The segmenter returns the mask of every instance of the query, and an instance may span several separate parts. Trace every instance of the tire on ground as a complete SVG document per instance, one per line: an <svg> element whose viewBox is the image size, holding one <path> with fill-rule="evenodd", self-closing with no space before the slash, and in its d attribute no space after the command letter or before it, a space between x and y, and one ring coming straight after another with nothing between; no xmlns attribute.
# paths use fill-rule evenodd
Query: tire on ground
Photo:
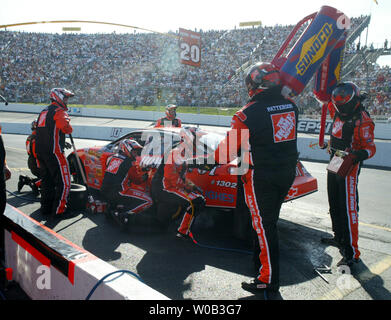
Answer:
<svg viewBox="0 0 391 320"><path fill-rule="evenodd" d="M72 183L69 195L68 203L67 205L70 210L82 210L86 209L87 199L87 188L83 185Z"/></svg>

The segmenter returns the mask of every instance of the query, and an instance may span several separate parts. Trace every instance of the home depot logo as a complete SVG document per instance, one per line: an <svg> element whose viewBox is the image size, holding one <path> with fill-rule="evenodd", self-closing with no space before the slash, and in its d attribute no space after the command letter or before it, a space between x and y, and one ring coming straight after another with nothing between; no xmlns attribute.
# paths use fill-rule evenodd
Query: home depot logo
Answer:
<svg viewBox="0 0 391 320"><path fill-rule="evenodd" d="M318 33L307 40L303 45L299 61L296 65L297 73L303 76L310 66L323 57L329 39L333 33L333 29L331 24L325 23L321 29Z"/></svg>
<svg viewBox="0 0 391 320"><path fill-rule="evenodd" d="M272 121L274 138L274 142L276 143L294 140L296 137L296 122L295 113L293 111L280 114L275 114L271 115Z"/></svg>
<svg viewBox="0 0 391 320"><path fill-rule="evenodd" d="M120 166L123 161L124 160L120 159L115 158L113 159L112 159L106 169L107 172L114 174L116 174Z"/></svg>

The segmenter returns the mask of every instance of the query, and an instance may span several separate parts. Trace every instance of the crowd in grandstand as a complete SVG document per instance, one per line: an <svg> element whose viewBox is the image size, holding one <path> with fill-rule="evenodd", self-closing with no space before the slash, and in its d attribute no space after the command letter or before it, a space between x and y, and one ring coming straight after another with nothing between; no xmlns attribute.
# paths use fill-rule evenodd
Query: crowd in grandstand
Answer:
<svg viewBox="0 0 391 320"><path fill-rule="evenodd" d="M371 115L377 116L378 115L391 115L391 69L389 66L381 67L375 65L370 75L366 76L366 70L364 66L359 70L356 71L352 78L360 87L363 90L368 92L370 97L370 102L366 104L367 108Z"/></svg>
<svg viewBox="0 0 391 320"><path fill-rule="evenodd" d="M202 39L201 68L180 64L178 57L178 41L173 32L168 35L145 33L117 34L58 34L0 31L0 62L2 67L0 71L0 93L8 97L9 101L22 102L47 103L49 90L54 87L64 87L72 89L76 95L73 102L77 104L152 105L172 103L181 106L201 106L238 107L244 104L247 98L242 75L234 77L235 71L247 61L271 61L294 26L275 25L250 28L226 30L200 31ZM352 79L366 88L369 82L371 98L371 111L375 114L386 114L390 112L391 90L389 86L391 78L390 69L373 66L374 71L367 78L362 70L357 70ZM319 105L311 95L311 89L297 98L302 113L319 113ZM364 17L351 19L354 28Z"/></svg>

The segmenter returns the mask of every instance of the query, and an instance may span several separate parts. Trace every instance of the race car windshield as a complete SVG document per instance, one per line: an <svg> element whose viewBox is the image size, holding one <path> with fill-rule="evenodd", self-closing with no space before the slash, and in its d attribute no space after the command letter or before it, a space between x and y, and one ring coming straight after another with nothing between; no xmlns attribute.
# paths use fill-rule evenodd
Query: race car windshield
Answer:
<svg viewBox="0 0 391 320"><path fill-rule="evenodd" d="M208 148L208 152L212 152L216 150L218 145L225 137L224 135L216 133L207 133L207 134L200 137L199 141Z"/></svg>

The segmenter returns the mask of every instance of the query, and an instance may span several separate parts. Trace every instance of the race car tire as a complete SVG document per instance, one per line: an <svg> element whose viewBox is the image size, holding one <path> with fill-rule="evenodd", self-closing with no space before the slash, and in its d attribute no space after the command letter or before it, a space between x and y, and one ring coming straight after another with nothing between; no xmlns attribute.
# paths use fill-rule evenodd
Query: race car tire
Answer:
<svg viewBox="0 0 391 320"><path fill-rule="evenodd" d="M76 210L84 210L86 209L87 199L88 197L87 192L87 188L83 185L72 183L69 195L67 206L71 211Z"/></svg>

